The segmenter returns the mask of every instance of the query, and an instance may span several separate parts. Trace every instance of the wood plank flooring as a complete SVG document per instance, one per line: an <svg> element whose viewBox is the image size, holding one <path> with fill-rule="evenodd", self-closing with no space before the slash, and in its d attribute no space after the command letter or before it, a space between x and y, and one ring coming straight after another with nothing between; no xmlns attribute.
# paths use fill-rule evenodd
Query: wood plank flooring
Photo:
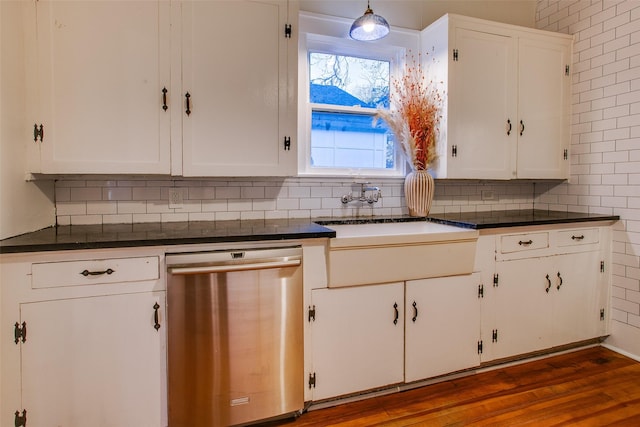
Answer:
<svg viewBox="0 0 640 427"><path fill-rule="evenodd" d="M394 427L417 426L563 426L567 425L590 426L640 426L640 363L600 346L456 379L415 389L305 413L296 419L269 424L287 427L320 426L390 426Z"/></svg>

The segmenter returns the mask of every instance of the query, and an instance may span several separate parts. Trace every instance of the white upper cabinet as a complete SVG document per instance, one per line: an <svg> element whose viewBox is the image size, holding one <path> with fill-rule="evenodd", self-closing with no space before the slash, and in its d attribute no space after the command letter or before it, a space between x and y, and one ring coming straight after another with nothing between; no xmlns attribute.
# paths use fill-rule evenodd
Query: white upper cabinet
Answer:
<svg viewBox="0 0 640 427"><path fill-rule="evenodd" d="M563 179L569 177L569 165L568 152L570 141L570 63L571 40L564 37L526 37L519 37L518 119L516 136L518 140L517 151L517 178L536 178Z"/></svg>
<svg viewBox="0 0 640 427"><path fill-rule="evenodd" d="M169 113L163 109L163 89L169 85L169 7L166 1L57 1L41 0L28 5L27 25L34 30L27 35L28 48L35 57L28 65L30 87L28 95L29 116L33 121L34 130L30 149L29 173L170 173L170 157Z"/></svg>
<svg viewBox="0 0 640 427"><path fill-rule="evenodd" d="M180 102L172 104L181 112L179 123L182 127L182 134L173 136L182 141L182 163L176 156L172 163L173 173L185 176L295 176L297 156L295 148L295 91L297 40L297 27L287 31L288 17L297 17L297 3L276 0L266 1L236 1L183 2L179 10L181 31L173 36L180 37L181 55L179 66L172 74L182 77L180 81L175 81L174 93L180 93Z"/></svg>
<svg viewBox="0 0 640 427"><path fill-rule="evenodd" d="M442 82L441 90L445 96L437 148L438 158L431 171L436 178L481 179L505 179L528 178L565 179L569 175L568 155L570 116L570 78L569 67L572 37L565 35L455 15L446 15L421 32L424 67L434 82Z"/></svg>
<svg viewBox="0 0 640 427"><path fill-rule="evenodd" d="M149 1L135 0L58 1L42 0L25 4L27 28L34 28L27 35L29 85L28 98L30 124L28 135L32 142L28 148L28 172L51 174L156 174L192 176L290 176L296 174L295 89L297 58L297 2L292 0Z"/></svg>

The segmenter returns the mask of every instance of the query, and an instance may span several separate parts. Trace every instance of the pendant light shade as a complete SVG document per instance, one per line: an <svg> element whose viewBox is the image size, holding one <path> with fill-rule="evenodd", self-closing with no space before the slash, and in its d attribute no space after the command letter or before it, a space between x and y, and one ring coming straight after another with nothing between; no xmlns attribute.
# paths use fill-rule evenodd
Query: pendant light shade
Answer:
<svg viewBox="0 0 640 427"><path fill-rule="evenodd" d="M367 41L377 40L386 36L390 31L388 22L382 17L373 13L368 1L367 8L363 15L355 20L350 29L350 37L356 40Z"/></svg>

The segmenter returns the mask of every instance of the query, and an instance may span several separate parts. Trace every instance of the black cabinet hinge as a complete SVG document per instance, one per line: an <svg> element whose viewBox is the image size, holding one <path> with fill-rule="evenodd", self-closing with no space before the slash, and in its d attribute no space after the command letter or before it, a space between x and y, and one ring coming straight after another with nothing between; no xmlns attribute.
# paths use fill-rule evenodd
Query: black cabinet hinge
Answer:
<svg viewBox="0 0 640 427"><path fill-rule="evenodd" d="M484 296L484 291L483 284L479 284L481 285L478 285L478 298L483 298Z"/></svg>
<svg viewBox="0 0 640 427"><path fill-rule="evenodd" d="M498 331L499 330L496 329L492 330L492 342L494 342L494 343L498 341Z"/></svg>
<svg viewBox="0 0 640 427"><path fill-rule="evenodd" d="M315 372L311 374L309 374L309 379L308 383L309 385L309 389L314 388L315 388L316 384L316 374Z"/></svg>
<svg viewBox="0 0 640 427"><path fill-rule="evenodd" d="M477 352L478 354L482 354L483 352L483 342L481 339L477 344Z"/></svg>
<svg viewBox="0 0 640 427"><path fill-rule="evenodd" d="M17 321L14 326L14 341L17 345L21 340L24 343L26 340L27 329L26 326L26 322L22 322L21 326Z"/></svg>
<svg viewBox="0 0 640 427"><path fill-rule="evenodd" d="M570 67L571 66L567 65L565 67L565 76L569 76L570 74Z"/></svg>
<svg viewBox="0 0 640 427"><path fill-rule="evenodd" d="M284 32L285 38L291 38L292 34L292 28L291 24L285 24Z"/></svg>
<svg viewBox="0 0 640 427"><path fill-rule="evenodd" d="M600 263L600 272L603 273L604 273L605 269L605 263L606 262L602 261Z"/></svg>
<svg viewBox="0 0 640 427"><path fill-rule="evenodd" d="M563 160L568 160L568 149L564 149L563 152Z"/></svg>
<svg viewBox="0 0 640 427"><path fill-rule="evenodd" d="M33 133L34 137L34 142L38 142L38 138L40 138L40 142L43 142L44 131L43 126L41 123L39 126L36 124L34 124L34 129Z"/></svg>
<svg viewBox="0 0 640 427"><path fill-rule="evenodd" d="M600 311L600 320L603 321L605 320L605 310L603 307Z"/></svg>
<svg viewBox="0 0 640 427"><path fill-rule="evenodd" d="M452 145L452 151L451 153L452 157L457 157L457 145Z"/></svg>
<svg viewBox="0 0 640 427"><path fill-rule="evenodd" d="M453 61L458 61L459 57L459 54L458 49L453 49Z"/></svg>
<svg viewBox="0 0 640 427"><path fill-rule="evenodd" d="M15 427L26 427L27 417L27 411L23 409L22 414L18 411L15 412L15 414L14 423Z"/></svg>
<svg viewBox="0 0 640 427"><path fill-rule="evenodd" d="M498 274L494 274L493 281L493 286L496 287L498 286L499 280L499 276Z"/></svg>
<svg viewBox="0 0 640 427"><path fill-rule="evenodd" d="M315 321L315 316L316 312L315 305L311 306L309 306L308 311L308 322Z"/></svg>
<svg viewBox="0 0 640 427"><path fill-rule="evenodd" d="M284 149L285 151L289 151L291 147L291 139L289 136L285 136L284 139Z"/></svg>

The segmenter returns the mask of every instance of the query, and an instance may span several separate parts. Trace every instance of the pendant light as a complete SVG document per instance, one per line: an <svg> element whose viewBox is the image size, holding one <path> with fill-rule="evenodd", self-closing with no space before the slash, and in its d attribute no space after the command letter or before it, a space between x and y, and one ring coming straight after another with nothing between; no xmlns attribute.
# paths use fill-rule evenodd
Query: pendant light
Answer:
<svg viewBox="0 0 640 427"><path fill-rule="evenodd" d="M363 15L355 20L351 27L349 34L354 40L369 41L377 40L386 36L390 32L388 22L382 17L373 13L368 0L367 8Z"/></svg>

